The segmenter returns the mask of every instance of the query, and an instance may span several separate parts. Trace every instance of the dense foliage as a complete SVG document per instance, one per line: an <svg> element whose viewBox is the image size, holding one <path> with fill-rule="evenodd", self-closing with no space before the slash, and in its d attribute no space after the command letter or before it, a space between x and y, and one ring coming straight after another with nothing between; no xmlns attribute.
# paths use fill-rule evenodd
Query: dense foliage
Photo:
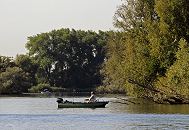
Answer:
<svg viewBox="0 0 189 130"><path fill-rule="evenodd" d="M0 63L0 93L16 93L27 92L29 88L32 92L37 91L43 88L44 84L49 86L53 88L53 89L59 87L59 88L76 89L92 89L97 86L101 84L102 80L100 73L101 66L104 61L105 57L105 51L104 47L108 39L109 32L104 32L100 31L97 33L93 31L88 31L64 29L54 30L50 32L38 34L34 36L28 37L28 41L25 47L28 49L29 53L25 55L17 55L14 60L9 57L1 56ZM13 78L14 74L17 76Z"/></svg>
<svg viewBox="0 0 189 130"><path fill-rule="evenodd" d="M105 62L103 74L107 77L104 81L105 85L115 87L119 86L125 88L128 94L139 96L145 96L153 99L158 102L178 102L180 103L189 102L184 99L188 99L189 92L188 81L188 71L189 73L188 64L189 24L189 7L186 0L125 0L121 6L118 9L115 15L114 25L120 29L120 33L113 36L107 46L108 53L107 54L108 60Z"/></svg>
<svg viewBox="0 0 189 130"><path fill-rule="evenodd" d="M30 91L28 92L36 93L43 92L45 90L50 91L48 92L52 91L52 89L50 85L49 84L41 83L36 86L34 86L28 90Z"/></svg>
<svg viewBox="0 0 189 130"><path fill-rule="evenodd" d="M27 73L26 73L21 69L17 67L13 67L11 68L7 68L5 72L0 73L0 93L7 94L20 94L24 92L27 92L28 88L32 87L31 86L29 79L30 81L30 79Z"/></svg>
<svg viewBox="0 0 189 130"><path fill-rule="evenodd" d="M93 87L101 83L100 68L104 60L105 56L104 46L106 42L107 38L107 33L100 31L98 33L91 31L72 30L66 29L61 29L59 30L55 30L51 32L39 34L28 38L29 40L26 46L29 51L29 56L33 58L39 65L37 76L38 83L44 82L48 83L52 86L62 87L67 88L86 88Z"/></svg>

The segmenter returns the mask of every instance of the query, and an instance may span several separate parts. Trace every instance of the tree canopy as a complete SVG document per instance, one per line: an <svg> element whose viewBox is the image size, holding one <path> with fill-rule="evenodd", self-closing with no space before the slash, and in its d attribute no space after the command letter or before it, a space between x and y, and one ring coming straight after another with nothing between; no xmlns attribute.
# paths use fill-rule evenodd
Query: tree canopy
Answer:
<svg viewBox="0 0 189 130"><path fill-rule="evenodd" d="M38 82L43 82L48 83L52 86L62 87L69 88L84 88L93 87L101 83L100 68L104 60L105 56L104 46L106 42L108 35L107 33L100 31L98 33L91 31L85 31L79 30L77 31L73 29L72 30L68 29L62 29L58 30L54 30L48 33L44 33L29 37L26 46L29 51L29 56L33 58L39 65L38 77Z"/></svg>
<svg viewBox="0 0 189 130"><path fill-rule="evenodd" d="M114 25L120 29L119 33L115 34L107 45L107 55L108 59L105 63L103 70L103 73L106 77L104 81L105 85L110 85L113 87L121 86L125 88L128 94L153 98L154 100L159 102L166 101L171 97L187 98L189 88L187 84L188 80L187 58L188 52L188 31L189 27L188 23L189 13L189 7L186 0L138 0L125 0L115 13L114 20Z"/></svg>

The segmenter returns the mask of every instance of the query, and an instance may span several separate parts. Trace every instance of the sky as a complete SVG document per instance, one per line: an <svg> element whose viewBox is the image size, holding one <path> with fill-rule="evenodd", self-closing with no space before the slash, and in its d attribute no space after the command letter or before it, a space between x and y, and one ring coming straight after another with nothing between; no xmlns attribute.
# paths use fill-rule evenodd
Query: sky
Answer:
<svg viewBox="0 0 189 130"><path fill-rule="evenodd" d="M27 37L35 35L41 33L50 31L56 29L64 28L88 30L95 30L93 31L103 30L103 31L115 29L113 26L113 16L118 7L121 3L121 0L0 0L0 55L7 56L11 56L15 57L18 54L26 54L27 52L25 45L27 42Z"/></svg>

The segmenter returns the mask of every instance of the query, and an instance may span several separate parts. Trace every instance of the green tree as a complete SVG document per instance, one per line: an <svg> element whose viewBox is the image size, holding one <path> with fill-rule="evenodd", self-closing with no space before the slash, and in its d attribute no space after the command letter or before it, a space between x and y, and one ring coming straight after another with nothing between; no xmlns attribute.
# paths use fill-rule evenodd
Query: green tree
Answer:
<svg viewBox="0 0 189 130"><path fill-rule="evenodd" d="M126 87L128 93L133 93L144 94L144 90L147 89L154 90L153 86L153 82L156 78L159 65L159 62L156 57L152 56L151 54L150 42L148 38L148 30L149 32L148 26L153 22L157 21L158 19L157 15L154 10L154 1L138 0L133 1L131 0L126 0L118 9L115 15L115 26L121 29L121 35L118 34L115 39L116 40L111 40L108 44L108 52L109 56L104 68L107 79L110 80L111 84L117 84L113 87L119 86Z"/></svg>
<svg viewBox="0 0 189 130"><path fill-rule="evenodd" d="M38 62L37 64L34 59L33 59L27 55L23 55L23 54L21 55L17 55L15 59L15 64L20 68L26 73L28 74L28 77L30 77L30 82L31 80L32 85L36 85L36 81L37 83L36 79L35 75L36 75L38 68L39 64L38 66Z"/></svg>
<svg viewBox="0 0 189 130"><path fill-rule="evenodd" d="M156 0L123 0L123 2L119 7L115 13L114 18L114 25L120 29L124 31L131 31L136 28L145 28L145 22L148 21L155 21L159 18L158 17L154 9L155 1Z"/></svg>
<svg viewBox="0 0 189 130"><path fill-rule="evenodd" d="M157 101L157 96L159 101L174 102L180 103L184 101L181 97L176 97L179 95L188 95L188 88L183 84L188 81L187 76L187 70L184 69L187 68L187 55L186 47L181 47L181 44L185 44L185 46L188 44L188 16L189 12L188 5L186 0L133 0L126 0L118 9L115 15L115 20L114 25L121 29L123 35L120 38L118 35L117 40L112 40L108 44L108 53L109 55L104 68L106 79L105 81L109 81L111 85L117 83L117 87L118 86L126 87L128 93L134 94L138 96L146 96L151 98ZM117 77L121 77L125 80L117 80ZM179 42L182 37L187 40L185 41L181 40L180 44ZM111 52L117 52L112 54ZM121 81L123 82L116 82Z"/></svg>
<svg viewBox="0 0 189 130"><path fill-rule="evenodd" d="M26 46L29 51L29 55L35 59L39 65L39 69L37 74L38 76L38 81L48 83L52 86L64 87L71 88L81 88L92 87L96 85L101 83L100 70L100 66L104 60L105 55L104 50L104 46L106 42L108 35L107 33L100 31L98 33L91 31L74 30L64 29L54 30L48 33L44 33L33 36L28 38L28 42Z"/></svg>
<svg viewBox="0 0 189 130"><path fill-rule="evenodd" d="M10 57L2 56L0 54L0 73L3 72L7 71L6 70L6 68L15 66L15 64L13 60L14 59Z"/></svg>
<svg viewBox="0 0 189 130"><path fill-rule="evenodd" d="M188 25L189 19L189 8L188 1L186 0L156 0L156 7L155 7L158 14L160 18L160 27L166 32L164 33L171 32L173 35L174 39L178 41L182 38L186 39L187 43L189 40L189 23Z"/></svg>
<svg viewBox="0 0 189 130"><path fill-rule="evenodd" d="M189 78L189 47L187 41L183 39L181 39L179 43L179 49L176 54L176 57L177 59L173 65L168 69L165 77L163 77L159 78L158 82L156 83L156 87L161 90L161 89L169 96L179 96L187 98L189 98L188 96L189 94L189 82L188 84Z"/></svg>
<svg viewBox="0 0 189 130"><path fill-rule="evenodd" d="M22 92L26 92L29 90L27 89L31 87L31 84L28 77L28 74L26 73L21 69L17 67L12 67L10 68L11 67L7 68L5 72L0 73L0 93L3 94L21 94Z"/></svg>

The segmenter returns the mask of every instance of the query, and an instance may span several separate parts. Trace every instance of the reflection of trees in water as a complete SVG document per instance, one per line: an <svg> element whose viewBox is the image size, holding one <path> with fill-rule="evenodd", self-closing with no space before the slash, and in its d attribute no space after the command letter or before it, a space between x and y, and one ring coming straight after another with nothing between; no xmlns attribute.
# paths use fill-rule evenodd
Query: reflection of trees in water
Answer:
<svg viewBox="0 0 189 130"><path fill-rule="evenodd" d="M115 98L112 98L109 103L108 108L111 112L123 112L131 114L137 114L135 113L142 114L189 114L189 105L185 104L183 105L179 105L157 104L151 101L143 99L135 99L133 100L137 103L140 102L140 104L136 104L130 103L126 104L123 103L119 100Z"/></svg>

